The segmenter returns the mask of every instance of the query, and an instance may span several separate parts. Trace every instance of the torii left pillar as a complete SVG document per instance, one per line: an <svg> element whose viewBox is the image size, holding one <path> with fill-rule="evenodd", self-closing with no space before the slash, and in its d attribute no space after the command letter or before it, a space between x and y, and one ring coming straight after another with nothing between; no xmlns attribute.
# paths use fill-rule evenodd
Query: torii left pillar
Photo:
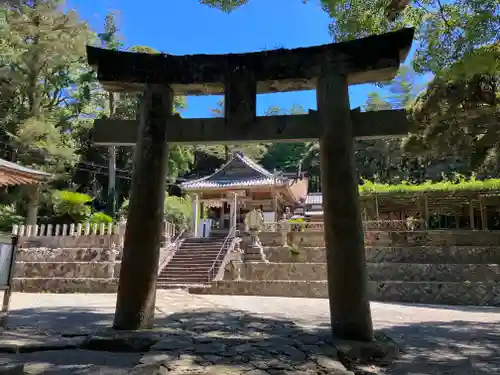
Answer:
<svg viewBox="0 0 500 375"><path fill-rule="evenodd" d="M117 329L129 330L148 329L153 327L156 295L156 286L164 209L168 154L167 133L167 124L173 113L173 93L170 87L162 85L148 85L142 99L140 114L139 135L134 157L133 174L128 217L125 236L118 291L116 310L113 327Z"/></svg>

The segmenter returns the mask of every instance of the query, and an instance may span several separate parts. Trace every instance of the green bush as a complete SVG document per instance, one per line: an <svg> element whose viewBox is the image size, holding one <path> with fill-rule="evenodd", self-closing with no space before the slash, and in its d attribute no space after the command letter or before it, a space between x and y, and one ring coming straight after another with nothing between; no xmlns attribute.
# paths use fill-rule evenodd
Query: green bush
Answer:
<svg viewBox="0 0 500 375"><path fill-rule="evenodd" d="M18 225L23 223L24 219L23 217L17 214L16 209L14 205L0 205L0 231L7 232L11 232L13 225Z"/></svg>
<svg viewBox="0 0 500 375"><path fill-rule="evenodd" d="M191 206L191 202L189 198L186 198L174 196L166 196L165 201L164 208L165 212L164 215L164 219L176 225L179 229L184 229L188 227L190 222L192 213ZM129 201L127 198L123 203L119 211L119 215L124 218L128 217Z"/></svg>
<svg viewBox="0 0 500 375"><path fill-rule="evenodd" d="M100 212L94 212L90 217L90 222L94 224L108 224L113 222L113 218L110 216L104 213Z"/></svg>
<svg viewBox="0 0 500 375"><path fill-rule="evenodd" d="M191 219L192 214L192 210L191 203L190 199L174 196L167 196L165 200L165 219L170 222L176 225L179 229L184 229L188 227Z"/></svg>
<svg viewBox="0 0 500 375"><path fill-rule="evenodd" d="M302 218L296 218L294 219L289 219L289 223L292 224L292 231L299 231L301 232L305 230L306 224L305 220ZM297 225L297 224L301 224L302 225Z"/></svg>
<svg viewBox="0 0 500 375"><path fill-rule="evenodd" d="M92 210L88 203L92 201L92 197L88 195L71 191L55 191L53 195L54 213L60 217L70 217L75 222L80 223L88 220L91 215Z"/></svg>

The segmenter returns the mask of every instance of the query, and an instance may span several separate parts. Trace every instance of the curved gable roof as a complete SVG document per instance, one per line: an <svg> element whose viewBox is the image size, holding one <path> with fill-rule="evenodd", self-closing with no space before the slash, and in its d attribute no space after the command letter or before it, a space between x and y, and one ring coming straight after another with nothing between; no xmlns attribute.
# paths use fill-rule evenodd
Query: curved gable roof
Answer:
<svg viewBox="0 0 500 375"><path fill-rule="evenodd" d="M185 182L181 184L181 188L185 189L218 188L244 186L270 185L276 182L283 183L283 178L276 178L274 174L270 172L240 152L235 152L230 160L223 165L211 175L198 179Z"/></svg>

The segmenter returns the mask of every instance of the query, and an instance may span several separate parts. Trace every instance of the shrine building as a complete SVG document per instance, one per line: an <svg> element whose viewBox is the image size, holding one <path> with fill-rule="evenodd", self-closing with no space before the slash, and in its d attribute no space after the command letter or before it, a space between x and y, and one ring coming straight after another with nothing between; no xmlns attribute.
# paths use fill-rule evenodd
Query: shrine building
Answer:
<svg viewBox="0 0 500 375"><path fill-rule="evenodd" d="M235 152L229 160L211 175L182 183L181 188L184 192L192 197L193 207L193 220L192 227L195 236L203 236L200 229L200 219L211 219L213 231L227 232L242 228L245 215L254 208L262 210L265 222L276 222L285 213L290 214L295 207L305 200L307 193L307 178L298 176L288 178L279 172L270 172L240 152Z"/></svg>

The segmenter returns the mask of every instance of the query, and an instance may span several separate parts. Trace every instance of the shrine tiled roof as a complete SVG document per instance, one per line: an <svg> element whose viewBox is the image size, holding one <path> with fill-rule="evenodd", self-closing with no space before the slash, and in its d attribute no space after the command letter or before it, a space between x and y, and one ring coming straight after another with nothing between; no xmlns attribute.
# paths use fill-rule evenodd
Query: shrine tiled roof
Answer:
<svg viewBox="0 0 500 375"><path fill-rule="evenodd" d="M274 183L283 184L286 179L276 176L244 155L243 153L238 152L233 154L232 158L211 175L198 179L185 182L181 184L181 188L186 189L217 188L226 188L260 186L274 185Z"/></svg>
<svg viewBox="0 0 500 375"><path fill-rule="evenodd" d="M51 174L39 171L26 167L20 165L0 158L0 186L17 185L37 183L47 180L53 176Z"/></svg>

